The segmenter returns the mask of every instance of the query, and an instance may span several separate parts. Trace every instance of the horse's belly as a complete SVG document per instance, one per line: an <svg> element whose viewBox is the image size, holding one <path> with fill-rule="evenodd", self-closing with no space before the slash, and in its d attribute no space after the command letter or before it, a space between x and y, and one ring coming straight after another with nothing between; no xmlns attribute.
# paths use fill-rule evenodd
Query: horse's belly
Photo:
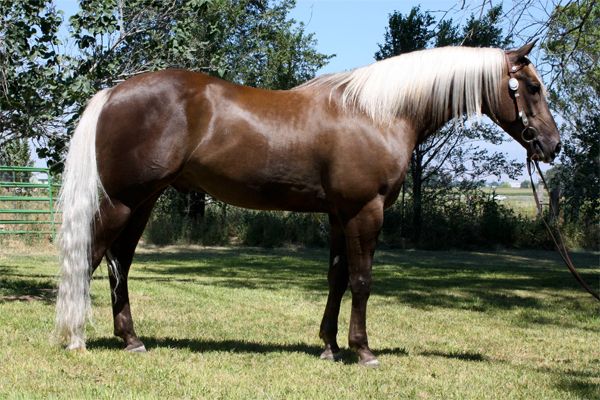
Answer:
<svg viewBox="0 0 600 400"><path fill-rule="evenodd" d="M324 190L316 179L303 179L299 177L291 177L285 174L265 176L263 171L257 170L240 171L235 169L228 171L218 170L202 165L190 163L172 185L180 190L189 190L205 192L217 199L236 206L254 209L323 212L329 211L329 207Z"/></svg>

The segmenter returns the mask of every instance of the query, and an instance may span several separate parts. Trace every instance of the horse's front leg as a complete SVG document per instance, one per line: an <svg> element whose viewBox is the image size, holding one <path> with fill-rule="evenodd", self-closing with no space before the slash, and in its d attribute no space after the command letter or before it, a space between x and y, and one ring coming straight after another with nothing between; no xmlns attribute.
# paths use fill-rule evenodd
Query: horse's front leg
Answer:
<svg viewBox="0 0 600 400"><path fill-rule="evenodd" d="M341 300L348 286L348 269L346 253L346 245L342 227L335 216L330 215L330 252L328 277L329 291L327 302L320 328L320 336L326 345L320 359L335 360L340 350L336 339L338 331L338 319Z"/></svg>
<svg viewBox="0 0 600 400"><path fill-rule="evenodd" d="M352 293L352 300L349 333L349 346L358 353L360 365L375 367L380 364L369 348L366 327L366 312L368 299L370 295L372 276L372 262L378 236L383 223L383 202L380 198L376 198L367 204L356 214L347 220L344 225L348 263L350 288Z"/></svg>

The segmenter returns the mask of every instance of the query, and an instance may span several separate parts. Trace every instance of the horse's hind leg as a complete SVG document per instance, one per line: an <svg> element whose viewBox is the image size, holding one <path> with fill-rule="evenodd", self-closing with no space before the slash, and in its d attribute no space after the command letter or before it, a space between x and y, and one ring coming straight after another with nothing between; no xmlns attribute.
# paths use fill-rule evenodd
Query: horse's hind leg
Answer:
<svg viewBox="0 0 600 400"><path fill-rule="evenodd" d="M158 195L157 193L132 211L131 207L114 198L104 198L100 205L100 210L94 225L92 257L92 274L106 255L111 266L109 273L114 321L115 335L119 336L124 339L128 350L134 349L143 350L144 346L137 338L133 329L133 324L130 311L127 284L128 273L135 249ZM118 279L114 278L116 274L120 275Z"/></svg>
<svg viewBox="0 0 600 400"><path fill-rule="evenodd" d="M131 208L117 200L105 198L101 202L99 212L95 219L92 245L92 273L96 270L103 258L113 242L128 223L131 216Z"/></svg>
<svg viewBox="0 0 600 400"><path fill-rule="evenodd" d="M109 266L109 279L110 283L114 326L114 334L124 340L126 351L142 352L146 350L144 345L135 333L133 320L131 314L128 289L128 276L134 253L158 196L156 196L148 200L135 210L124 229L119 234L106 253Z"/></svg>
<svg viewBox="0 0 600 400"><path fill-rule="evenodd" d="M341 301L344 294L348 286L348 267L347 262L345 238L340 224L335 217L330 215L330 252L328 277L329 291L327 302L320 328L320 336L326 345L320 359L335 360L340 350L336 340L338 329L338 319Z"/></svg>

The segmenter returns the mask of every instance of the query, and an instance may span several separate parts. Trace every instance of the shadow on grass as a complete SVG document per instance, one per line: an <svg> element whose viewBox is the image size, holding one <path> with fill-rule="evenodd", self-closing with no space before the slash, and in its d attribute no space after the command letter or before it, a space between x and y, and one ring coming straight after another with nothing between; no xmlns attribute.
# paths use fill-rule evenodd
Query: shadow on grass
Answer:
<svg viewBox="0 0 600 400"><path fill-rule="evenodd" d="M232 340L226 340L218 341L214 340L192 339L167 338L140 337L148 350L159 348L165 348L184 349L201 353L215 352L248 353L264 354L271 353L303 353L317 357L322 353L324 347L300 343L290 344L262 343L246 341ZM98 338L87 341L87 349L118 349L123 347L121 339L116 338ZM385 348L376 350L377 355L387 355L408 356L407 350L403 348ZM340 355L340 361L346 363L356 363L358 359L354 352L343 348Z"/></svg>
<svg viewBox="0 0 600 400"><path fill-rule="evenodd" d="M587 381L581 378L577 378L570 376L566 377L562 376L564 377L559 377L559 380L556 386L559 389L569 393L575 394L578 398L587 399L600 399L600 385L593 382L590 377Z"/></svg>
<svg viewBox="0 0 600 400"><path fill-rule="evenodd" d="M224 340L220 341L204 339L196 339L140 337L148 350L162 348L183 349L201 353L217 352L265 354L270 353L303 353L317 357L322 353L324 347L301 343L287 344L263 343L235 340ZM489 358L481 353L461 352L424 351L417 354L426 357L441 357L473 362L491 362ZM114 336L87 340L87 349L123 349L123 342ZM394 348L377 348L373 349L376 355L408 356L409 352L404 348L396 347ZM348 349L341 349L338 361L348 364L358 363L358 358L356 353Z"/></svg>
<svg viewBox="0 0 600 400"><path fill-rule="evenodd" d="M517 308L527 310L521 315L522 323L566 325L570 323L551 311L557 305L584 316L581 320L587 319L594 310L590 309L587 295L582 292L554 252L540 251L473 252L384 251L375 253L373 293L381 301L396 303L420 309L445 308L484 312ZM135 258L130 280L153 282L186 282L192 285L217 286L234 289L288 290L296 289L324 296L327 292L327 266L328 252L323 249L267 249L229 247L225 248L173 248L143 249ZM0 265L0 301L52 301L55 276L45 275L26 275L6 265ZM598 281L598 255L590 253L574 253L574 259L583 275L593 287ZM100 273L95 277L103 279Z"/></svg>
<svg viewBox="0 0 600 400"><path fill-rule="evenodd" d="M375 258L373 294L389 298L412 307L426 309L437 307L464 309L483 312L516 308L533 309L543 309L548 307L550 302L571 302L570 308L579 307L572 294L580 289L554 253L543 251L521 251L496 253L472 252L383 251ZM174 281L191 281L197 284L237 288L274 290L293 288L323 294L327 293L327 252L323 250L308 250L226 248L214 249L153 251L138 256L132 279L166 279ZM597 256L590 254L575 254L575 259L584 277L594 285L599 276L593 276L591 269L597 268ZM540 316L536 322L545 324L548 319Z"/></svg>
<svg viewBox="0 0 600 400"><path fill-rule="evenodd" d="M599 375L598 371L600 368L600 359L591 360L590 366L595 366L596 368L577 370L572 369L565 365L560 366L556 369L548 367L537 368L540 373L547 374L551 374L555 376L554 385L557 389L573 394L578 398L585 399L600 399L600 384L596 383Z"/></svg>
<svg viewBox="0 0 600 400"><path fill-rule="evenodd" d="M41 301L48 304L53 303L56 295L55 285L52 281L46 280L41 280L24 275L17 275L15 274L8 277L0 277L0 303L20 301L26 302L37 301Z"/></svg>
<svg viewBox="0 0 600 400"><path fill-rule="evenodd" d="M454 352L430 351L425 351L418 354L428 357L441 357L451 359L455 359L465 361L484 362L491 361L488 357L480 353L466 352Z"/></svg>

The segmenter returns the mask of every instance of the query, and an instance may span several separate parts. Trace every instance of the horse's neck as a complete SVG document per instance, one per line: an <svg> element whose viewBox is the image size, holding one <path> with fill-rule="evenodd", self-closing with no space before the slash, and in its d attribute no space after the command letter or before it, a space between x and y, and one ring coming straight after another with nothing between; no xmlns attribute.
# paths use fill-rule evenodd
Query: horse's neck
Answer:
<svg viewBox="0 0 600 400"><path fill-rule="evenodd" d="M424 142L429 137L453 120L457 124L461 125L461 120L467 116L466 106L462 111L461 109L460 117L454 118L452 110L453 105L451 100L452 98L452 93L450 91L448 105L443 119L436 121L433 116L437 115L436 110L426 110L421 115L411 116L412 123L418 133L417 134L418 140L417 144ZM482 95L482 105L479 111L480 115L486 115L496 123L498 123L490 110L490 106L485 95Z"/></svg>
<svg viewBox="0 0 600 400"><path fill-rule="evenodd" d="M453 119L450 112L449 112L447 117L440 121L434 121L430 116L426 115L414 117L412 119L412 124L415 128L416 136L417 138L415 146L422 143L438 131L450 121Z"/></svg>

